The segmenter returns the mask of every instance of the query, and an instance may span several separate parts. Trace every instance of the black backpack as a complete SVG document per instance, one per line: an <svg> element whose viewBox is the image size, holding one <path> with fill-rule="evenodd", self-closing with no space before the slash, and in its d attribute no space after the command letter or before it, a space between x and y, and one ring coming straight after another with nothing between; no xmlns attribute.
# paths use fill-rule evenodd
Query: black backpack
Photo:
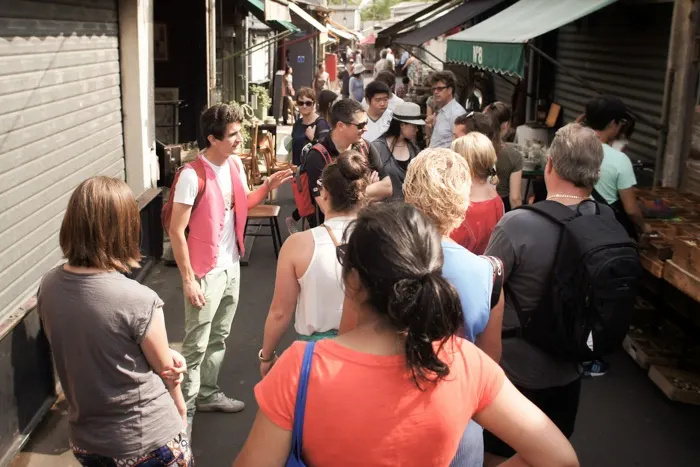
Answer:
<svg viewBox="0 0 700 467"><path fill-rule="evenodd" d="M553 201L546 201L520 207L537 213L561 226L561 233L550 278L550 285L537 309L525 315L512 294L511 298L521 323L520 335L525 339L560 360L580 363L600 358L616 350L622 342L629 329L633 307L642 270L636 245L615 218L612 212L606 208L601 213L601 206L590 199L581 203L575 210ZM590 203L594 205L595 213L582 212L581 207Z"/></svg>

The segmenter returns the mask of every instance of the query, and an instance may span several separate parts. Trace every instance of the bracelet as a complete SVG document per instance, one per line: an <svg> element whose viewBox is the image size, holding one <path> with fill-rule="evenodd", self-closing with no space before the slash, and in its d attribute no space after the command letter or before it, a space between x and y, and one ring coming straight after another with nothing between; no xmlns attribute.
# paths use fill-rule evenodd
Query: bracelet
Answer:
<svg viewBox="0 0 700 467"><path fill-rule="evenodd" d="M276 353L277 352L273 351L272 355L269 359L265 359L263 356L263 349L260 349L259 353L258 354L258 358L261 362L266 363L268 363L272 361L276 358Z"/></svg>

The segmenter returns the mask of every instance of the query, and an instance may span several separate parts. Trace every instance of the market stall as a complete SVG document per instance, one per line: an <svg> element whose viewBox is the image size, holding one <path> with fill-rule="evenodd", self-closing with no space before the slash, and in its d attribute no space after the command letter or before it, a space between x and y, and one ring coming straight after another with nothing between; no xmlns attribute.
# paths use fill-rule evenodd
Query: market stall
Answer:
<svg viewBox="0 0 700 467"><path fill-rule="evenodd" d="M638 190L638 200L643 212L649 232L640 238L640 254L646 274L644 278L637 313L637 319L624 344L624 348L643 369L648 371L649 378L672 400L695 404L700 404L700 280L700 212L696 209L700 204L700 197L668 188Z"/></svg>

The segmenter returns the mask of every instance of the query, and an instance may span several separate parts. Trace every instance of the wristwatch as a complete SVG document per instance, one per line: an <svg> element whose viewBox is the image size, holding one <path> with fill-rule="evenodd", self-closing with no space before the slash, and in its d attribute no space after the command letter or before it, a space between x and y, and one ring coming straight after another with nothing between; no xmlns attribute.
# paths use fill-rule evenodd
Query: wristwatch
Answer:
<svg viewBox="0 0 700 467"><path fill-rule="evenodd" d="M263 356L263 349L260 349L259 353L258 354L258 358L261 362L266 363L270 362L274 360L276 356L276 352L274 350L270 358L266 359Z"/></svg>

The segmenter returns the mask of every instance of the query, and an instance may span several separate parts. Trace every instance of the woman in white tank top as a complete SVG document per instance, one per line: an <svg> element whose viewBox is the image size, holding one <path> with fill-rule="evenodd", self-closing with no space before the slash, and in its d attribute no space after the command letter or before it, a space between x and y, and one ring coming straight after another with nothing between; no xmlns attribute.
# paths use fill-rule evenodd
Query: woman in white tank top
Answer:
<svg viewBox="0 0 700 467"><path fill-rule="evenodd" d="M336 336L340 324L344 295L342 283L341 266L337 258L336 248L343 240L346 229L356 217L357 211L362 207L371 172L366 158L357 152L348 150L325 168L318 182L321 187L320 195L315 200L325 216L325 222L321 226L291 235L284 243L279 255L273 300L266 320L262 350L258 353L261 364L261 373L264 377L276 360L276 348L294 318L297 337L303 340L315 340Z"/></svg>

